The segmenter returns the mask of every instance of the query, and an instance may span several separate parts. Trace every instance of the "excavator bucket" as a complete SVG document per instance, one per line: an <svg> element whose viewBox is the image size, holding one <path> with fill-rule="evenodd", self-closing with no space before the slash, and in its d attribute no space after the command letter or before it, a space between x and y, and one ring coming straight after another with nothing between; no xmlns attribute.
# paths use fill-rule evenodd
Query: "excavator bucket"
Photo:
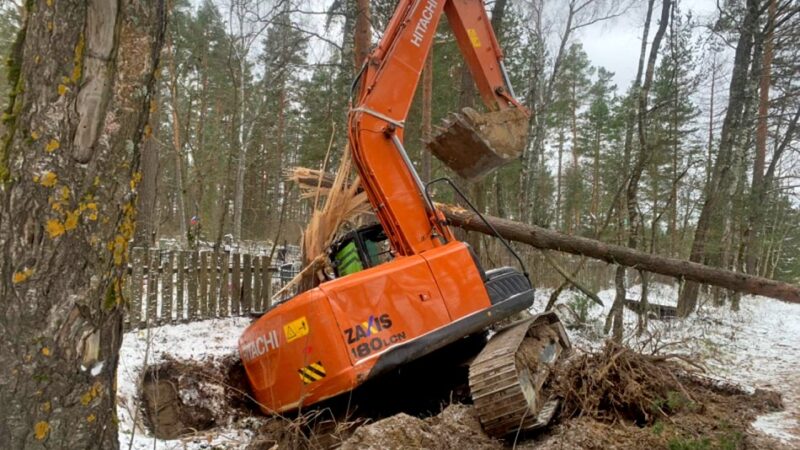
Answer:
<svg viewBox="0 0 800 450"><path fill-rule="evenodd" d="M445 121L445 125L441 130L427 145L434 155L463 178L470 180L480 179L494 169L514 160L520 156L527 142L528 116L518 108L511 108L495 112L480 113L471 108L464 108L461 113L454 113Z"/></svg>

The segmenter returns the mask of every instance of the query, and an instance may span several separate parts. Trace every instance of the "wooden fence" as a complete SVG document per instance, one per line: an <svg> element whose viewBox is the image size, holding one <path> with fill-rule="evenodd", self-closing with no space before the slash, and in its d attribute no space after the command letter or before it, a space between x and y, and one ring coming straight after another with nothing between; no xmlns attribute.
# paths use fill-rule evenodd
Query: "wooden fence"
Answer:
<svg viewBox="0 0 800 450"><path fill-rule="evenodd" d="M272 293L284 285L294 274L269 265L268 257L226 252L202 251L185 251L133 248L130 255L130 271L125 287L130 303L130 310L125 322L126 328L133 329L172 323L188 322L218 317L240 316L269 310Z"/></svg>

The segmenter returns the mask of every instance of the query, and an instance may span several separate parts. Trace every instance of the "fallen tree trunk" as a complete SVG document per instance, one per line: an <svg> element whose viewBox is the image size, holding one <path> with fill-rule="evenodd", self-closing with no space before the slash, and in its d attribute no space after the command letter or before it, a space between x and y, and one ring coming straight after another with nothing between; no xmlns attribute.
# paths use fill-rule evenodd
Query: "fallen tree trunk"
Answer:
<svg viewBox="0 0 800 450"><path fill-rule="evenodd" d="M536 226L491 216L485 215L486 219L498 232L505 239L530 245L539 249L554 250L601 260L610 263L721 287L731 290L770 297L792 303L800 303L800 286L765 278L708 266L684 260L656 255L617 245L609 244L597 240L569 235ZM468 231L478 232L493 236L492 230L473 212L457 206L437 203L437 207L442 211L450 224ZM305 188L328 188L332 185L333 175L325 173L320 181L319 171L303 169L291 178Z"/></svg>
<svg viewBox="0 0 800 450"><path fill-rule="evenodd" d="M793 303L800 303L800 286L769 279L712 267L679 259L660 256L617 245L607 244L597 240L569 235L539 227L496 217L485 216L487 220L504 239L524 243L542 249L555 250L572 254L585 256L611 263L721 287L742 292L770 297ZM475 213L453 205L437 204L451 225L472 231L493 235L492 231Z"/></svg>

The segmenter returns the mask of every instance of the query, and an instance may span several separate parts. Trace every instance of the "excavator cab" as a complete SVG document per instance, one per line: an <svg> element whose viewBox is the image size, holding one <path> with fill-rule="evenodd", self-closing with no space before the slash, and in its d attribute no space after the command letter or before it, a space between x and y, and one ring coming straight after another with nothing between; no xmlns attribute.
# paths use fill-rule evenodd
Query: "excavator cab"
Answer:
<svg viewBox="0 0 800 450"><path fill-rule="evenodd" d="M392 254L388 243L388 239L380 223L359 228L346 234L332 244L329 250L329 258L336 277L343 277L378 265L392 259Z"/></svg>

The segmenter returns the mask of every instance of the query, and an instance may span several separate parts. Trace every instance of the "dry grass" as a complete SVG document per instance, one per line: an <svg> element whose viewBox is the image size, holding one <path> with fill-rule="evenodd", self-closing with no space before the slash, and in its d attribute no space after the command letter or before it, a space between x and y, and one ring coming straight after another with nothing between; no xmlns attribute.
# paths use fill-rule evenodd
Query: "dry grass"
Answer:
<svg viewBox="0 0 800 450"><path fill-rule="evenodd" d="M678 409L697 405L698 401L685 387L681 380L698 373L697 368L675 355L647 355L636 352L625 346L608 341L601 352L580 354L562 368L557 389L564 397L563 417L587 416L604 421L630 421L643 425L652 424L656 419L668 417Z"/></svg>
<svg viewBox="0 0 800 450"><path fill-rule="evenodd" d="M292 169L287 176L301 187L301 198L314 198L316 205L318 197L324 197L324 203L321 208L315 209L302 237L303 270L286 286L291 287L298 285L303 290L315 286L321 278L319 274L326 261L326 251L338 235L339 231L347 225L355 227L361 217L371 212L371 207L365 192L360 192L358 177L351 176L353 166L349 151L345 151L334 180L323 183L324 171L298 167ZM284 287L276 296L286 291Z"/></svg>
<svg viewBox="0 0 800 450"><path fill-rule="evenodd" d="M610 341L598 352L578 354L559 368L554 391L563 398L563 406L558 424L526 446L548 449L565 448L598 449L616 448L635 449L673 448L678 449L711 449L784 448L766 436L754 433L750 425L757 415L782 409L780 394L759 390L754 393L746 392L742 387L706 377L692 359L676 354L644 354L625 346Z"/></svg>

